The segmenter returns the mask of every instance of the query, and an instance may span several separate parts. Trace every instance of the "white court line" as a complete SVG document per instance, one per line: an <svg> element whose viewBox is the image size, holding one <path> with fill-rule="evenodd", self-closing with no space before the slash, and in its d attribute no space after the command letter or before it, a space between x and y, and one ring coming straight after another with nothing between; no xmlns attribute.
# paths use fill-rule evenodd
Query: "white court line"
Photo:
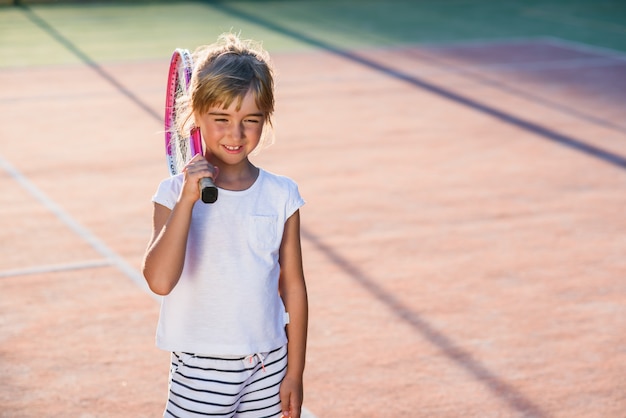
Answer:
<svg viewBox="0 0 626 418"><path fill-rule="evenodd" d="M107 260L94 260L92 261L88 261L72 263L59 264L45 265L29 268L0 271L0 278L14 277L17 276L37 274L41 273L58 272L103 267L110 266L111 262Z"/></svg>
<svg viewBox="0 0 626 418"><path fill-rule="evenodd" d="M507 71L516 71L514 72L527 71L554 70L574 70L597 67L617 65L623 65L619 60L613 57L601 57L597 58L577 58L547 61L540 61L524 63L502 63L478 65L470 65L464 68L474 68L484 70Z"/></svg>
<svg viewBox="0 0 626 418"><path fill-rule="evenodd" d="M515 37L491 38L480 38L463 40L441 41L434 41L418 43L417 46L441 49L462 47L467 48L473 47L480 48L488 46L493 46L500 45L504 46L521 44L534 43L543 41L546 37L542 36L538 36L536 37ZM403 48L407 45L400 46L397 48Z"/></svg>
<svg viewBox="0 0 626 418"><path fill-rule="evenodd" d="M518 37L490 39L475 39L455 41L427 42L419 43L412 46L439 49L452 49L460 47L465 48L480 48L492 46L503 46L533 43L545 44L578 51L581 52L590 53L619 60L626 60L626 53L621 51L605 47L587 44L581 42L563 39L555 36L547 36L544 35L535 37ZM396 48L402 49L412 45L403 45Z"/></svg>
<svg viewBox="0 0 626 418"><path fill-rule="evenodd" d="M301 417L302 418L316 418L310 411L303 407L302 406Z"/></svg>
<svg viewBox="0 0 626 418"><path fill-rule="evenodd" d="M547 36L541 38L545 43L563 48L575 50L582 52L594 54L615 59L617 60L626 61L626 53L616 50L604 47L602 47L564 39L556 37Z"/></svg>
<svg viewBox="0 0 626 418"><path fill-rule="evenodd" d="M0 165L6 172L38 201L58 218L62 222L67 226L101 255L112 265L127 276L141 288L154 298L160 301L160 298L150 291L142 275L120 256L106 245L86 228L81 225L16 169L7 161L0 157Z"/></svg>
<svg viewBox="0 0 626 418"><path fill-rule="evenodd" d="M582 43L577 41L568 40L554 36L539 36L535 37L531 37L487 39L478 39L457 41L431 42L426 42L417 44L418 47L422 47L438 49L451 49L460 47L465 48L480 48L492 46L505 46L509 45L513 46L526 43L536 43L550 45L581 52L594 54L619 60L626 60L626 53L615 49ZM400 48L407 47L402 45Z"/></svg>

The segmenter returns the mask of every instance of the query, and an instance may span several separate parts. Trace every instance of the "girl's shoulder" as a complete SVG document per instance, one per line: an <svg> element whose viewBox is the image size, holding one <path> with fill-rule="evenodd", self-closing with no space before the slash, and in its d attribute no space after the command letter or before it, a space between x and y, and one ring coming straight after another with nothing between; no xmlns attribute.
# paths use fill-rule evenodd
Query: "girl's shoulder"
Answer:
<svg viewBox="0 0 626 418"><path fill-rule="evenodd" d="M182 187L183 179L183 174L181 173L176 175L163 179L160 183L155 194L153 195L152 200L153 202L158 203L171 209L174 205L177 199L179 194Z"/></svg>
<svg viewBox="0 0 626 418"><path fill-rule="evenodd" d="M297 184L294 180L289 177L271 172L264 169L260 168L260 176L262 176L262 180L264 183L268 183L275 186L289 189L293 188L297 188Z"/></svg>
<svg viewBox="0 0 626 418"><path fill-rule="evenodd" d="M280 175L261 169L260 175L261 176L263 190L262 195L267 197L274 202L282 201L286 209L287 217L291 215L295 210L302 206L305 202L300 193L297 183L289 177L282 175Z"/></svg>

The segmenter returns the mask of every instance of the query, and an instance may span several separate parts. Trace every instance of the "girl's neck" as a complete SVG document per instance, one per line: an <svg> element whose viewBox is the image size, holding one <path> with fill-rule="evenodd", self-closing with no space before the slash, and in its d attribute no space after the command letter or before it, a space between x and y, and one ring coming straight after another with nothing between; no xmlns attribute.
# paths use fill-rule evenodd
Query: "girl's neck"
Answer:
<svg viewBox="0 0 626 418"><path fill-rule="evenodd" d="M224 164L218 165L219 171L215 185L223 189L237 191L246 190L252 186L258 177L260 169L248 161L246 163L238 166L231 166Z"/></svg>

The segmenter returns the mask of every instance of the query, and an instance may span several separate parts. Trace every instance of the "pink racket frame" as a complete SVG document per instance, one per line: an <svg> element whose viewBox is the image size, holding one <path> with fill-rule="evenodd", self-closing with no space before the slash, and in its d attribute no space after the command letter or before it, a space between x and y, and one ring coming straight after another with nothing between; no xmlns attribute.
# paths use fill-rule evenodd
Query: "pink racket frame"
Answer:
<svg viewBox="0 0 626 418"><path fill-rule="evenodd" d="M193 62L190 52L186 49L176 48L172 56L169 69L167 86L164 123L165 127L165 141L167 164L171 175L179 174L175 159L172 154L171 142L173 139L172 129L175 123L176 114L175 103L177 83L179 74L183 75L183 83L185 91L189 91L191 77L193 69ZM200 132L198 128L194 128L189 132L189 136L181 139L189 141L189 145L192 156L202 152L202 141Z"/></svg>

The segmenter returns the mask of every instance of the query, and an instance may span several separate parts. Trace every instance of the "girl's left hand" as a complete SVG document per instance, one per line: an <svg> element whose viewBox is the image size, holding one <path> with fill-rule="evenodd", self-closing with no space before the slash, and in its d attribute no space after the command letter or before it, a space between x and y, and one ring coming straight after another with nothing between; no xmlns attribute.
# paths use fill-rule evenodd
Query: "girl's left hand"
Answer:
<svg viewBox="0 0 626 418"><path fill-rule="evenodd" d="M289 376L285 376L280 388L280 394L281 406L283 413L282 418L300 418L303 399L303 388L302 379L289 378Z"/></svg>

